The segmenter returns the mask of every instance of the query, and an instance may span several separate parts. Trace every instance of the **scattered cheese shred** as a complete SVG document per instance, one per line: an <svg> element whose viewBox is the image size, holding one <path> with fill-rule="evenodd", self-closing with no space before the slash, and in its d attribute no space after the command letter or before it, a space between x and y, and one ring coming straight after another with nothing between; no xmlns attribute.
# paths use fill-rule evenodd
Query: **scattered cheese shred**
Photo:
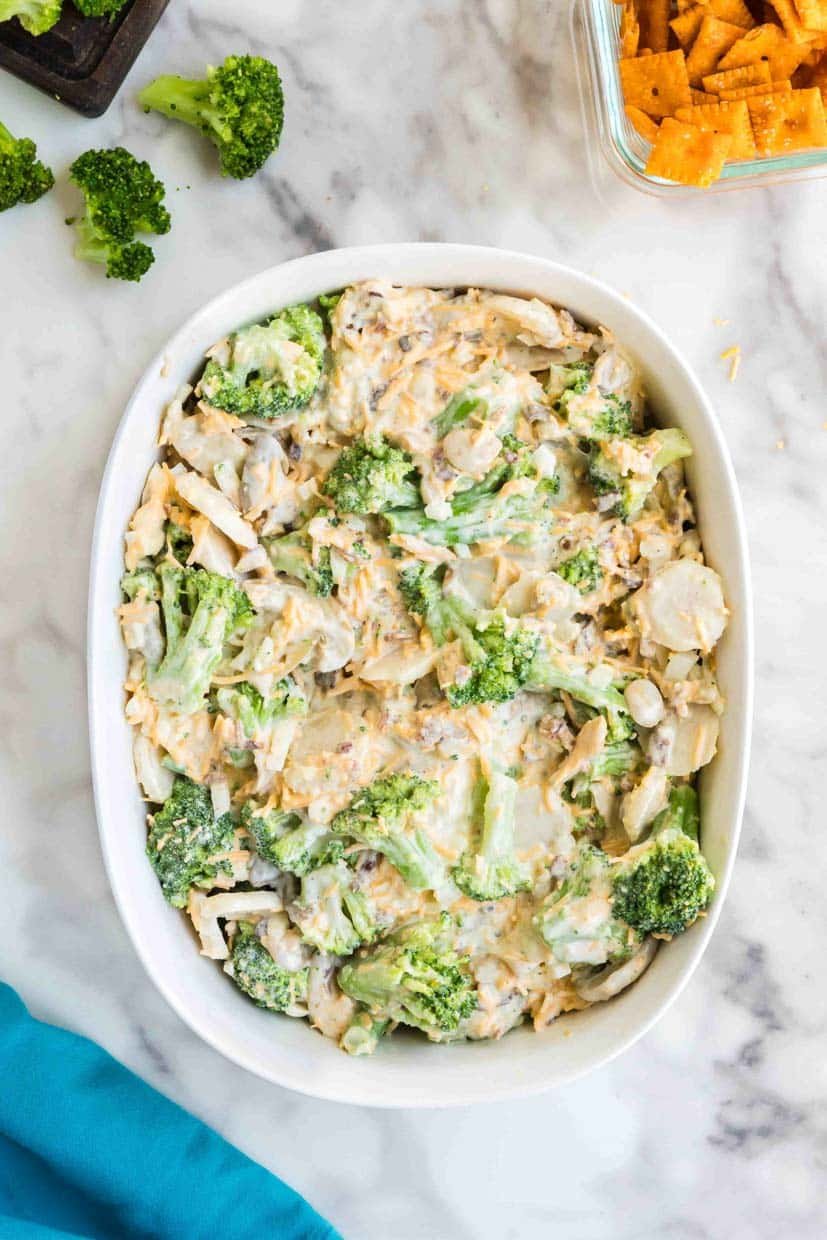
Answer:
<svg viewBox="0 0 827 1240"><path fill-rule="evenodd" d="M720 354L720 360L730 360L730 365L729 382L735 382L740 367L742 354L740 345L734 345Z"/></svg>

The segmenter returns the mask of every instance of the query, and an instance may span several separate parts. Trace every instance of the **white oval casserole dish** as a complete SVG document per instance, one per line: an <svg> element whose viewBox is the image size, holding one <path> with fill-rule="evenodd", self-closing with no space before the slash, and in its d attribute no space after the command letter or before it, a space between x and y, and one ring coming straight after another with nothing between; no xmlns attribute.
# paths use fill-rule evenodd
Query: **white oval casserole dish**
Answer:
<svg viewBox="0 0 827 1240"><path fill-rule="evenodd" d="M454 244L393 244L331 251L285 263L227 290L193 316L149 365L123 415L104 473L93 540L88 623L88 679L93 778L102 848L116 902L142 962L167 1001L190 1027L225 1056L270 1081L320 1098L377 1106L448 1106L527 1095L565 1083L608 1061L638 1039L676 998L698 964L720 913L735 856L743 807L749 751L752 683L752 627L748 556L739 497L726 446L710 405L684 361L649 319L608 287L563 266L528 255ZM718 755L701 780L704 850L717 880L717 893L709 915L660 953L640 981L614 1001L559 1018L541 1035L524 1026L499 1041L436 1046L423 1039L397 1035L370 1058L351 1058L302 1022L260 1011L237 991L214 963L199 956L187 919L167 905L145 856L145 811L133 769L130 730L123 713L126 657L116 616L123 559L123 536L156 453L161 410L180 384L197 372L206 348L228 331L291 304L366 278L437 287L472 286L536 296L569 309L581 322L608 326L640 365L657 420L684 428L695 448L687 470L707 559L722 575L731 617L718 651L719 682L726 699Z"/></svg>

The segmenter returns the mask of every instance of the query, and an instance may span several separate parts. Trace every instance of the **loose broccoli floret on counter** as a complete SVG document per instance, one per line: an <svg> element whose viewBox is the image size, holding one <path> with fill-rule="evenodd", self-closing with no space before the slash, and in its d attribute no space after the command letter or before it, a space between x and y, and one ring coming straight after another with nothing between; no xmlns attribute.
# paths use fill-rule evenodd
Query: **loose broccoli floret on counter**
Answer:
<svg viewBox="0 0 827 1240"><path fill-rule="evenodd" d="M588 964L597 965L624 958L637 946L638 938L613 907L612 865L608 856L598 849L586 845L576 854L559 886L549 894L534 919L534 925L558 962L568 964Z"/></svg>
<svg viewBox="0 0 827 1240"><path fill-rule="evenodd" d="M568 694L577 701L605 715L607 721L610 741L615 742L626 740L635 735L635 727L627 710L625 699L621 691L613 684L603 687L596 686L585 673L578 675L566 670L557 663L553 656L541 651L534 660L526 679L526 688L532 691L555 691Z"/></svg>
<svg viewBox="0 0 827 1240"><path fill-rule="evenodd" d="M17 17L20 23L29 34L36 36L44 34L54 26L61 16L62 0L0 0L0 22L5 22ZM34 201L34 199L24 199L21 201ZM51 188L51 183L46 188Z"/></svg>
<svg viewBox="0 0 827 1240"><path fill-rule="evenodd" d="M83 15L89 17L114 17L124 8L128 0L73 0L74 7Z"/></svg>
<svg viewBox="0 0 827 1240"><path fill-rule="evenodd" d="M642 935L650 933L676 935L686 930L708 907L715 887L715 880L696 842L676 826L657 830L645 843L634 847L616 866L613 885L613 915L621 918Z"/></svg>
<svg viewBox="0 0 827 1240"><path fill-rule="evenodd" d="M355 1056L369 1055L375 1051L381 1038L386 1034L391 1023L390 1019L373 1017L370 1013L364 1010L359 1010L356 1014L340 1039L340 1047L348 1053Z"/></svg>
<svg viewBox="0 0 827 1240"><path fill-rule="evenodd" d="M266 699L255 686L248 682L242 682L238 685L222 687L215 691L216 705L221 712L240 723L247 737L252 738L256 733L266 729L276 721L305 714L308 708L307 700L290 677L277 682Z"/></svg>
<svg viewBox="0 0 827 1240"><path fill-rule="evenodd" d="M298 1015L303 1014L308 991L309 971L307 967L292 972L277 963L256 935L255 926L248 922L240 922L234 938L231 957L225 969L241 990L251 998L258 1006L272 1011Z"/></svg>
<svg viewBox="0 0 827 1240"><path fill-rule="evenodd" d="M443 593L438 569L418 563L401 571L399 579L400 594L409 610L420 618L437 646L459 639L468 663L463 679L447 687L445 696L453 707L486 702L501 702L511 700L526 682L537 651L538 637L522 625L508 621L499 613L477 613L458 596Z"/></svg>
<svg viewBox="0 0 827 1240"><path fill-rule="evenodd" d="M485 782L479 837L476 846L465 853L451 875L455 883L464 894L477 901L497 900L528 888L530 884L530 874L515 856L515 813L517 782L507 774L493 770Z"/></svg>
<svg viewBox="0 0 827 1240"><path fill-rule="evenodd" d="M36 144L29 138L16 139L0 122L0 212L21 203L32 204L53 187L54 179L52 171L36 158L37 152ZM2 12L2 0L0 0L0 15Z"/></svg>
<svg viewBox="0 0 827 1240"><path fill-rule="evenodd" d="M330 828L317 823L301 823L274 839L266 857L284 871L302 877L317 868L338 861L344 853L346 843L340 838L332 834Z"/></svg>
<svg viewBox="0 0 827 1240"><path fill-rule="evenodd" d="M303 527L289 533L275 537L266 537L261 540L275 570L300 581L308 591L320 597L328 597L332 591L334 584L329 547L315 544Z"/></svg>
<svg viewBox="0 0 827 1240"><path fill-rule="evenodd" d="M157 571L161 587L161 604L165 634L165 654L160 664L148 677L149 692L155 701L172 705L182 713L191 713L201 708L210 686L211 677L221 658L225 641L235 632L249 626L253 613L248 597L229 578L201 569L181 569L169 563L162 563Z"/></svg>
<svg viewBox="0 0 827 1240"><path fill-rule="evenodd" d="M84 194L86 208L84 216L78 221L75 254L80 259L105 264L108 277L138 282L155 260L151 247L134 239L137 233L166 234L171 224L169 212L163 204L164 186L155 176L147 162L138 160L124 148L117 147L109 150L89 150L71 164L71 178Z"/></svg>
<svg viewBox="0 0 827 1240"><path fill-rule="evenodd" d="M598 553L596 547L589 547L581 550L557 566L555 571L566 581L577 588L581 593L586 594L598 588L603 578L603 572L600 565Z"/></svg>
<svg viewBox="0 0 827 1240"><path fill-rule="evenodd" d="M359 946L370 942L377 936L379 929L365 894L355 887L353 871L342 861L316 868L302 878L300 896L294 907L293 916L304 940L324 953L340 956L350 955Z"/></svg>
<svg viewBox="0 0 827 1240"><path fill-rule="evenodd" d="M639 512L656 484L661 471L669 465L692 454L692 446L683 431L672 428L655 431L646 436L637 436L623 440L623 447L634 451L626 454L615 453L611 442L593 446L588 470L589 480L598 496L610 496L615 499L609 511L625 520L633 519ZM637 473L632 463L635 459L633 453L637 454L637 460L646 463L645 472Z"/></svg>
<svg viewBox="0 0 827 1240"><path fill-rule="evenodd" d="M121 591L128 600L133 602L142 592L148 600L157 601L161 598L158 578L154 570L150 568L140 568L123 574L120 584Z"/></svg>
<svg viewBox="0 0 827 1240"><path fill-rule="evenodd" d="M242 808L240 816L240 824L252 837L256 853L264 859L279 866L276 847L283 837L302 823L298 815L287 811L271 810L265 813L255 813L255 803L247 802Z"/></svg>
<svg viewBox="0 0 827 1240"><path fill-rule="evenodd" d="M175 907L185 907L192 886L207 886L220 873L231 873L231 868L220 856L233 848L235 827L231 815L215 816L209 789L184 778L176 778L171 794L161 809L150 820L146 852L159 880L165 898Z"/></svg>
<svg viewBox="0 0 827 1240"><path fill-rule="evenodd" d="M682 785L671 789L667 806L656 817L652 825L652 836L667 830L679 830L698 844L699 840L700 818L698 796L696 790L690 785Z"/></svg>
<svg viewBox="0 0 827 1240"><path fill-rule="evenodd" d="M443 864L422 828L411 823L415 815L428 808L439 793L439 785L434 781L426 780L411 772L398 772L378 778L355 796L347 809L339 812L331 821L331 829L337 836L347 838L385 855L411 887L418 889L434 888L444 881L445 872Z"/></svg>
<svg viewBox="0 0 827 1240"><path fill-rule="evenodd" d="M230 335L225 347L217 346L206 365L198 386L198 394L211 405L239 416L270 420L308 405L319 383L326 344L322 322L318 314L308 306L300 304L285 309L264 324L254 324Z"/></svg>
<svg viewBox="0 0 827 1240"><path fill-rule="evenodd" d="M383 513L390 508L403 508L421 502L415 467L408 453L376 436L355 441L341 453L324 482L322 492L331 499L339 512L365 515Z"/></svg>
<svg viewBox="0 0 827 1240"><path fill-rule="evenodd" d="M338 976L339 987L353 999L364 1005L374 1017L410 1025L435 1038L456 1032L462 1021L469 1017L476 1007L475 988L466 962L453 948L450 919L444 917L431 922L425 921L398 931L373 948L365 949L340 969Z"/></svg>
<svg viewBox="0 0 827 1240"><path fill-rule="evenodd" d="M218 148L222 174L239 180L255 175L278 146L283 126L284 104L281 81L276 65L261 57L246 55L231 55L218 67L208 67L204 80L191 80L172 75L161 76L144 88L137 99L145 109L158 111L169 118L179 120L201 130Z"/></svg>

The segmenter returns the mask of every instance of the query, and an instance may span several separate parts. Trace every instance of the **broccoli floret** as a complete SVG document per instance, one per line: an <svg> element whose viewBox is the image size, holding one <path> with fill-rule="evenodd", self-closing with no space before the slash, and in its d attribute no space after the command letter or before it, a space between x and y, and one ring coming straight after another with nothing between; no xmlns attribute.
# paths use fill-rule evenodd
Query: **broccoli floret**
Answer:
<svg viewBox="0 0 827 1240"><path fill-rule="evenodd" d="M73 0L74 7L83 15L89 17L114 17L124 8L128 0Z"/></svg>
<svg viewBox="0 0 827 1240"><path fill-rule="evenodd" d="M250 738L279 720L305 714L308 708L307 700L290 677L277 681L267 699L252 683L242 682L236 685L219 688L214 695L218 710L240 723L246 736Z"/></svg>
<svg viewBox="0 0 827 1240"><path fill-rule="evenodd" d="M308 991L309 967L291 971L276 963L270 953L257 936L254 924L247 922L240 922L234 938L230 963L226 970L241 990L245 993L260 1007L277 1012L285 1012L291 1015L303 1015Z"/></svg>
<svg viewBox="0 0 827 1240"><path fill-rule="evenodd" d="M231 866L220 856L233 848L235 827L231 815L215 816L209 789L184 778L176 778L171 794L160 811L150 818L146 852L155 870L165 897L174 907L185 907L192 886L208 886L219 873L231 873Z"/></svg>
<svg viewBox="0 0 827 1240"><path fill-rule="evenodd" d="M451 430L466 423L472 416L480 422L484 421L487 415L489 406L485 399L474 393L473 388L467 388L458 393L452 398L439 415L432 419L432 425L439 440L443 439Z"/></svg>
<svg viewBox="0 0 827 1240"><path fill-rule="evenodd" d="M227 344L227 357L209 359L198 385L198 394L211 405L239 416L271 420L285 413L303 408L311 400L320 379L326 343L321 318L309 306L301 304L287 308L271 318L267 324L254 324L230 335Z"/></svg>
<svg viewBox="0 0 827 1240"><path fill-rule="evenodd" d="M686 930L708 907L715 887L715 880L695 840L676 827L662 829L624 856L615 868L613 884L613 914L626 922L642 935L650 933L676 935Z"/></svg>
<svg viewBox="0 0 827 1240"><path fill-rule="evenodd" d="M497 900L528 888L530 884L530 874L515 856L515 812L517 785L515 780L503 772L492 771L487 780L483 781L482 811L477 844L465 853L451 875L455 883L464 894L477 901Z"/></svg>
<svg viewBox="0 0 827 1240"><path fill-rule="evenodd" d="M167 553L173 557L182 567L186 565L189 556L193 549L193 540L189 531L175 522L167 521L164 528Z"/></svg>
<svg viewBox="0 0 827 1240"><path fill-rule="evenodd" d="M21 203L33 203L53 187L54 179L52 171L36 158L37 150L34 142L29 138L17 139L0 122L0 212Z"/></svg>
<svg viewBox="0 0 827 1240"><path fill-rule="evenodd" d="M620 399L614 395L600 397L603 403L598 405L596 396L590 396L588 402L576 402L571 399L565 400L561 398L561 403L571 429L581 438L593 443L599 443L612 438L632 436L634 426L631 403ZM574 393L566 392L563 397L571 397Z"/></svg>
<svg viewBox="0 0 827 1240"><path fill-rule="evenodd" d="M576 854L558 887L549 894L534 919L535 926L557 961L567 964L604 964L611 960L619 960L630 954L638 944L638 938L613 907L612 865L608 856L598 849L586 845Z"/></svg>
<svg viewBox="0 0 827 1240"><path fill-rule="evenodd" d="M467 963L453 948L450 918L444 917L438 920L421 922L397 931L377 946L363 950L339 970L338 979L341 989L352 998L364 1005L374 1017L412 1026L435 1038L456 1032L462 1021L468 1018L476 1007L475 991Z"/></svg>
<svg viewBox="0 0 827 1240"><path fill-rule="evenodd" d="M298 814L280 810L271 810L265 813L257 813L254 802L247 802L242 808L240 816L240 824L252 837L256 853L264 859L274 864L279 865L276 853L276 846L282 837L302 823Z"/></svg>
<svg viewBox="0 0 827 1240"><path fill-rule="evenodd" d="M161 604L165 633L165 657L148 678L149 693L156 702L172 705L183 713L191 713L201 708L210 686L211 677L221 658L225 641L235 632L249 626L253 613L248 597L228 578L202 569L182 568L164 562L157 570L161 585Z"/></svg>
<svg viewBox="0 0 827 1240"><path fill-rule="evenodd" d="M329 826L336 835L355 841L383 854L400 873L408 885L416 889L436 888L444 881L445 875L443 864L422 828L411 824L411 819L428 807L439 793L439 785L434 781L426 780L411 772L398 772L378 778L354 797L349 807L336 815Z"/></svg>
<svg viewBox="0 0 827 1240"><path fill-rule="evenodd" d="M280 536L266 537L261 540L276 571L298 579L308 591L320 597L327 597L331 594L334 584L331 562L330 547L315 545L304 527Z"/></svg>
<svg viewBox="0 0 827 1240"><path fill-rule="evenodd" d="M402 570L399 577L400 592L408 609L422 620L436 645L459 639L469 665L464 679L447 687L445 696L453 707L486 702L503 702L512 699L526 682L537 651L539 637L523 626L509 622L499 613L476 614L459 596L443 594L438 569L418 563Z"/></svg>
<svg viewBox="0 0 827 1240"><path fill-rule="evenodd" d="M335 292L326 294L321 294L318 298L319 312L325 326L330 329L332 322L332 316L337 306L343 295L343 289Z"/></svg>
<svg viewBox="0 0 827 1240"><path fill-rule="evenodd" d="M133 601L143 592L147 599L153 601L160 601L160 589L158 579L154 570L150 568L140 568L123 574L120 584L122 592L129 601Z"/></svg>
<svg viewBox="0 0 827 1240"><path fill-rule="evenodd" d="M34 36L42 35L52 28L61 17L62 0L0 0L0 22L4 22L16 17L27 32ZM33 201L34 199L21 199L25 201ZM51 182L46 188L51 188Z"/></svg>
<svg viewBox="0 0 827 1240"><path fill-rule="evenodd" d="M332 500L338 512L366 515L382 513L389 509L406 507L420 502L419 484L412 479L416 468L407 452L388 443L379 436L355 441L342 451L323 484L322 492Z"/></svg>
<svg viewBox="0 0 827 1240"><path fill-rule="evenodd" d="M576 701L601 713L606 717L611 742L623 741L635 735L634 725L627 710L624 695L613 683L603 688L593 684L586 674L574 674L559 666L553 656L541 651L536 657L526 677L526 688L532 691L556 691L569 694Z"/></svg>
<svg viewBox="0 0 827 1240"><path fill-rule="evenodd" d="M139 281L155 260L151 247L134 239L137 233L165 234L169 231L171 222L169 213L163 204L164 186L154 175L148 163L137 159L123 147L106 150L90 150L78 157L70 167L71 178L83 192L86 206L85 215L78 221L75 254L78 258L105 264L107 277Z"/></svg>
<svg viewBox="0 0 827 1240"><path fill-rule="evenodd" d="M585 393L590 385L593 368L591 363L584 361L580 361L575 363L550 365L548 379L546 385L547 394L556 402L556 406L559 410L561 400L566 393L579 395Z"/></svg>
<svg viewBox="0 0 827 1240"><path fill-rule="evenodd" d="M590 762L586 770L582 771L571 780L569 796L572 803L586 810L595 810L592 786L597 780L609 780L617 789L617 782L627 775L637 770L641 763L642 754L638 745L623 741L608 743ZM590 825L599 825L604 828L603 820L598 815L599 823L594 823L595 813L589 821Z"/></svg>
<svg viewBox="0 0 827 1240"><path fill-rule="evenodd" d="M326 953L339 956L350 955L359 945L371 942L377 936L378 926L366 897L354 884L354 873L343 860L316 868L302 878L300 898L295 902L293 916L305 941Z"/></svg>
<svg viewBox="0 0 827 1240"><path fill-rule="evenodd" d="M279 145L283 125L284 103L281 81L276 65L261 57L246 55L230 55L220 67L208 67L204 80L191 80L173 75L161 76L148 85L139 95L139 103L147 110L154 110L200 129L218 148L222 174L239 180L255 175Z"/></svg>
<svg viewBox="0 0 827 1240"><path fill-rule="evenodd" d="M359 1056L371 1054L375 1051L381 1038L385 1035L391 1023L388 1018L375 1018L367 1010L358 1010L340 1039L340 1047L348 1053L355 1056Z"/></svg>
<svg viewBox="0 0 827 1240"><path fill-rule="evenodd" d="M284 871L302 877L317 868L338 861L343 855L346 846L344 841L331 833L330 829L318 823L301 823L273 840L266 857Z"/></svg>
<svg viewBox="0 0 827 1240"><path fill-rule="evenodd" d="M700 818L698 796L693 786L684 784L674 788L670 791L668 804L656 817L652 825L652 836L671 829L682 831L689 838L699 843Z"/></svg>
<svg viewBox="0 0 827 1240"><path fill-rule="evenodd" d="M636 452L647 459L649 467L645 474L635 474L613 456L611 443L595 444L591 453L588 473L590 481L597 495L615 497L610 511L624 520L632 519L638 514L655 485L661 471L669 465L692 454L691 444L682 430L673 428L653 431L647 436L631 437L623 442L633 446Z"/></svg>
<svg viewBox="0 0 827 1240"><path fill-rule="evenodd" d="M598 552L595 547L589 547L581 550L557 566L555 571L565 580L584 594L590 593L598 588L603 578L603 572L600 564Z"/></svg>

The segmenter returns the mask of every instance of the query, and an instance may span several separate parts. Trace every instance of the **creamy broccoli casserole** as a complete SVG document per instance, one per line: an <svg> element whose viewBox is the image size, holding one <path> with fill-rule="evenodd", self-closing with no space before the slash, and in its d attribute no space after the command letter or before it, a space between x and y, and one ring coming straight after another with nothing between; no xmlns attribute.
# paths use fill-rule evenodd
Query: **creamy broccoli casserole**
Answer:
<svg viewBox="0 0 827 1240"><path fill-rule="evenodd" d="M611 998L643 974L661 942L684 931L708 908L715 882L699 847L699 808L693 777L715 754L722 700L715 679L714 650L728 618L720 578L705 562L682 467L692 448L682 430L651 426L639 374L620 343L544 302L485 291L408 288L373 280L279 312L264 323L242 327L212 347L194 386L180 389L162 416L162 459L153 466L126 538L121 625L128 650L127 703L137 774L149 805L147 853L168 902L188 913L202 951L259 1007L308 1020L351 1053L368 1053L400 1024L439 1040L496 1038L527 1019L540 1031L562 1013Z"/></svg>

